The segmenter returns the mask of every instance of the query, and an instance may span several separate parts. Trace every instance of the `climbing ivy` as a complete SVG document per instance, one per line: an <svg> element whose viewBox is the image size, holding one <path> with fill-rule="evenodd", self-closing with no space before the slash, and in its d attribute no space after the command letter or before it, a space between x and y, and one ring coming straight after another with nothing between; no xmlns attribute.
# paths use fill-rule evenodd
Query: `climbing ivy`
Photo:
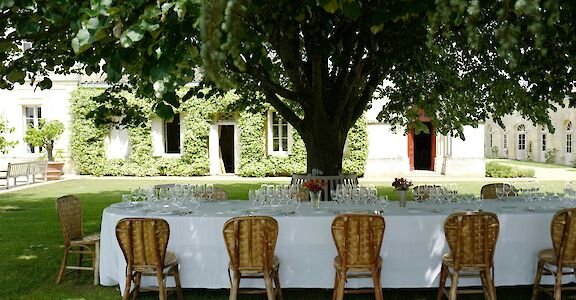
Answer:
<svg viewBox="0 0 576 300"><path fill-rule="evenodd" d="M181 105L179 111L181 118L182 143L181 156L175 158L154 156L151 129L153 114L150 100L137 98L127 92L121 95L127 99L127 105L135 106L149 114L150 121L140 126L128 128L129 144L129 156L125 159L110 159L106 157L104 140L111 131L111 127L97 127L88 115L98 104L91 98L102 93L104 89L90 88L80 88L73 93L71 100L72 126L71 146L72 158L79 173L100 176L110 175L139 176L157 176L161 175L182 176L208 175L210 170L209 157L209 136L210 128L218 113L225 110L239 98L232 91L223 97L215 97L208 99L200 99L192 98ZM246 111L241 111L237 120L240 132L240 159L237 174L241 176L255 177L264 176L285 176L295 173L306 173L306 150L303 142L294 129L292 133L292 145L290 155L286 156L268 155L266 147L266 106L259 113ZM366 120L362 117L349 133L347 146L344 153L343 169L345 173L363 174L367 155L367 137Z"/></svg>

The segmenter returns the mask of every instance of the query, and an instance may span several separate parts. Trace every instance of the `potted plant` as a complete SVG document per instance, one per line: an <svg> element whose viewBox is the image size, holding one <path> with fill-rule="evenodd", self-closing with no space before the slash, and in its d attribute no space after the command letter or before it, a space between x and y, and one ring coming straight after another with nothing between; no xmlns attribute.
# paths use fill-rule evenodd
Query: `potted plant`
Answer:
<svg viewBox="0 0 576 300"><path fill-rule="evenodd" d="M64 166L64 162L55 162L53 153L54 149L54 143L64 131L64 124L57 120L53 120L46 122L42 119L38 127L29 127L24 137L25 142L35 147L42 147L45 149L48 161L48 180L55 180L60 178Z"/></svg>

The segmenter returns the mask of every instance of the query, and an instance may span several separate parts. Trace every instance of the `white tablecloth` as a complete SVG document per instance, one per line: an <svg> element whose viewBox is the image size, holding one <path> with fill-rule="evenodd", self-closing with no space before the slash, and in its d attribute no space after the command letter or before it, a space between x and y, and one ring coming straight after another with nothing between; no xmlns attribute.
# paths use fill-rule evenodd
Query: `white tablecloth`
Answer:
<svg viewBox="0 0 576 300"><path fill-rule="evenodd" d="M160 215L141 211L109 207L103 211L101 234L100 284L107 286L118 285L124 289L125 261L115 237L115 224L124 217L159 217L167 220L171 229L168 249L176 253L179 260L182 288L230 288L227 270L229 260L222 237L222 229L225 221L249 207L248 201L225 201L200 205L199 212L193 215ZM392 288L437 287L442 255L448 251L443 232L443 223L447 215L457 210L474 208L472 204L443 207L441 211L430 206L410 202L407 208L400 208L393 202L384 215L386 226L381 253L383 258L382 287ZM274 215L279 224L279 235L275 253L280 258L280 280L283 288L332 288L334 281L333 259L337 254L331 234L331 222L337 212L333 203L322 203L324 209L314 210L304 204L295 215ZM491 201L485 203L483 210L497 212L500 222L500 233L496 248L495 261L495 282L497 286L516 285L528 285L533 283L538 250L551 247L550 222L555 209L561 206L560 201L529 213L521 208L526 204L518 201ZM370 280L361 279L347 283L350 287L371 286ZM242 286L263 285L261 281L252 282L242 281ZM479 285L479 280L469 279L461 283Z"/></svg>

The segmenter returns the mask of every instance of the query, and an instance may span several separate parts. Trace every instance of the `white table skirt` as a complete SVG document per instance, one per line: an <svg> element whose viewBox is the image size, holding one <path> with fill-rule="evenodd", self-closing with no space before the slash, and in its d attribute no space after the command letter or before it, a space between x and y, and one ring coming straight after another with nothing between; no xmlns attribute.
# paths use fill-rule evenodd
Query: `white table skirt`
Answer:
<svg viewBox="0 0 576 300"><path fill-rule="evenodd" d="M115 224L124 217L157 217L167 220L171 230L168 250L175 252L179 260L182 288L230 288L227 270L229 260L222 236L222 229L225 222L234 215L229 208L241 209L248 206L247 201L229 201L218 204L203 204L197 214L188 216L147 214L143 212L109 207L103 211L101 233L100 284L107 286L120 285L120 289L124 290L125 270L125 261L115 236ZM439 212L411 202L408 208L400 208L393 202L384 215L386 225L381 253L383 259L382 286L386 288L408 288L437 287L442 255L448 251L443 231L445 217L457 208L452 208ZM280 280L283 288L332 288L334 283L333 259L337 254L331 234L331 223L335 214L324 211L315 211L303 205L296 214L291 216L274 216L279 224L279 234L275 252L280 260ZM550 210L535 213L522 211L520 202L504 202L509 205L514 204L514 209L500 212L500 202L485 203L484 210L497 212L500 222L500 232L495 255L495 282L497 286L516 285L528 285L533 283L538 253L541 249L551 247L549 225L554 212ZM348 282L347 287L372 286L370 280L359 279ZM240 286L263 286L262 281L243 281ZM466 285L480 285L480 280L470 279L461 281ZM153 280L142 284L155 284Z"/></svg>

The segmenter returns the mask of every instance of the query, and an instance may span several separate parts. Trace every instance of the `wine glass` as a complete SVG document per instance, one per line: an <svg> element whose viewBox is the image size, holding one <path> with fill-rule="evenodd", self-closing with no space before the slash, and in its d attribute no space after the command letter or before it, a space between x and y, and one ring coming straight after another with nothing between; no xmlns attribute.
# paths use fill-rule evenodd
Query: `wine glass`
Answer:
<svg viewBox="0 0 576 300"><path fill-rule="evenodd" d="M206 184L205 189L206 193L208 197L208 199L212 199L212 196L214 192L214 188L213 184Z"/></svg>

